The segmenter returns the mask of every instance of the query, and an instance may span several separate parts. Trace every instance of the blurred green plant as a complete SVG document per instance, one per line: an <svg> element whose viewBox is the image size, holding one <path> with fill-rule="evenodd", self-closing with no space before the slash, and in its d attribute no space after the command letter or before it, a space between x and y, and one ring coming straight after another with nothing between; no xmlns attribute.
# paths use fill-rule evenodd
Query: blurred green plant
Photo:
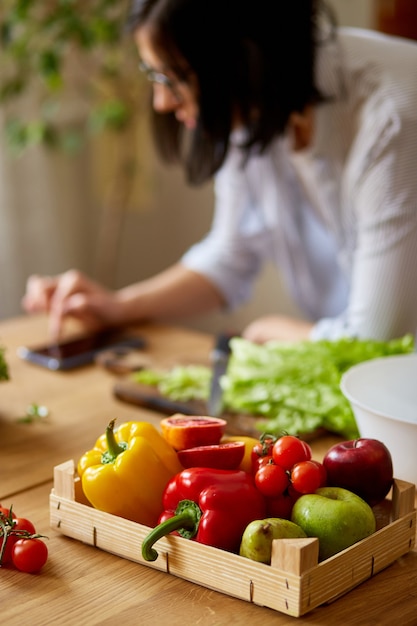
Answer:
<svg viewBox="0 0 417 626"><path fill-rule="evenodd" d="M113 168L106 180L107 195L102 212L97 243L96 277L110 285L114 282L115 268L121 237L122 225L138 168L137 151L137 130L143 110L145 79L140 77L137 67L137 54L132 36L124 31L124 25L128 9L128 0L4 0L0 2L0 119L4 141L13 155L20 156L32 146L40 145L63 150L70 154L78 154L92 135L105 135L104 131L113 131Z"/></svg>
<svg viewBox="0 0 417 626"><path fill-rule="evenodd" d="M4 349L0 347L0 381L9 379L9 374L7 364L4 355Z"/></svg>
<svg viewBox="0 0 417 626"><path fill-rule="evenodd" d="M15 154L20 154L30 145L43 144L73 152L79 149L88 133L109 129L119 131L128 125L136 111L137 103L135 91L140 82L132 72L132 63L137 62L132 37L124 34L124 25L128 0L9 0L2 0L0 8L0 106L3 110L4 130L7 144ZM63 109L68 108L68 97L74 98L86 108L84 128L78 129L69 123L63 123ZM34 100L29 107L23 102L28 93Z"/></svg>

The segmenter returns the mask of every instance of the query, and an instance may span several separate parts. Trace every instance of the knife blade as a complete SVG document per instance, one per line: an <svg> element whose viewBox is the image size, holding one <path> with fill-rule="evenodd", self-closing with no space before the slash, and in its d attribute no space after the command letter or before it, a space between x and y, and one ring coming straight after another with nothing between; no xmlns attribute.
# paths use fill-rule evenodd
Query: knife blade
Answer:
<svg viewBox="0 0 417 626"><path fill-rule="evenodd" d="M171 400L160 395L158 391L154 388L146 385L142 385L135 382L118 381L113 388L113 392L116 398L122 401L155 411L167 415L172 415L176 413L180 413L184 415L202 415L206 413L206 406L205 402L199 400L183 402Z"/></svg>
<svg viewBox="0 0 417 626"><path fill-rule="evenodd" d="M215 346L211 353L212 375L209 397L207 405L207 411L209 416L217 417L222 413L223 407L223 391L221 385L221 377L226 373L231 351L230 344L230 339L235 335L231 333L220 333L217 337Z"/></svg>

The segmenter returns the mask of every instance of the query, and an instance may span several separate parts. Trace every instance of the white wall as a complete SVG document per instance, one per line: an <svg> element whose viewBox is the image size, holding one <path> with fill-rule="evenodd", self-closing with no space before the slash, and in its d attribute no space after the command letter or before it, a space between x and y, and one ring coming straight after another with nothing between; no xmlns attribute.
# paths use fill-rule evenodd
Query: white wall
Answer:
<svg viewBox="0 0 417 626"><path fill-rule="evenodd" d="M31 149L20 159L11 158L3 147L0 151L0 319L21 313L20 303L28 276L33 273L48 274L61 271L75 265L90 271L91 242L93 237L93 217L89 195L88 160L85 154L69 160L66 156L38 148Z"/></svg>
<svg viewBox="0 0 417 626"><path fill-rule="evenodd" d="M379 0L326 0L329 5L333 8L340 24L350 26L365 28L374 28L375 3Z"/></svg>

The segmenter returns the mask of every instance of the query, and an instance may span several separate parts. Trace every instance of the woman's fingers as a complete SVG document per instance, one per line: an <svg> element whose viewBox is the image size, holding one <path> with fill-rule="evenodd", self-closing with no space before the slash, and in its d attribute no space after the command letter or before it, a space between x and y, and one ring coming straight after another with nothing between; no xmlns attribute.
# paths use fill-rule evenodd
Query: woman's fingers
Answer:
<svg viewBox="0 0 417 626"><path fill-rule="evenodd" d="M49 311L51 299L57 286L59 279L58 277L42 277L37 275L31 275L28 279L26 287L26 292L22 300L22 306L24 310L30 313L41 312L45 312Z"/></svg>
<svg viewBox="0 0 417 626"><path fill-rule="evenodd" d="M49 327L51 335L56 339L60 336L64 318L68 316L74 317L80 320L87 326L92 326L94 315L89 314L89 300L96 292L100 292L101 288L95 283L89 279L81 272L77 270L69 270L60 276L55 290L51 299L50 312Z"/></svg>

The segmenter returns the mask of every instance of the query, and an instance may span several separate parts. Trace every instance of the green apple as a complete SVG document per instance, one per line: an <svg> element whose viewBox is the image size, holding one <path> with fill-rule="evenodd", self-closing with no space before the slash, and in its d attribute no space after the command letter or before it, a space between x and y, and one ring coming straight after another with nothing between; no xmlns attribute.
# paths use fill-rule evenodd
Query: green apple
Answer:
<svg viewBox="0 0 417 626"><path fill-rule="evenodd" d="M324 560L370 535L375 531L376 527L375 517L371 507L359 496L343 488L335 487L322 487L312 494L302 495L294 504L291 517L292 521L301 527L309 537L317 537L319 541L319 561Z"/></svg>
<svg viewBox="0 0 417 626"><path fill-rule="evenodd" d="M256 520L248 524L243 534L240 547L240 555L259 562L270 564L271 560L272 544L273 539L288 538L303 538L307 537L306 533L296 524L287 519L277 518L266 518L262 520Z"/></svg>

